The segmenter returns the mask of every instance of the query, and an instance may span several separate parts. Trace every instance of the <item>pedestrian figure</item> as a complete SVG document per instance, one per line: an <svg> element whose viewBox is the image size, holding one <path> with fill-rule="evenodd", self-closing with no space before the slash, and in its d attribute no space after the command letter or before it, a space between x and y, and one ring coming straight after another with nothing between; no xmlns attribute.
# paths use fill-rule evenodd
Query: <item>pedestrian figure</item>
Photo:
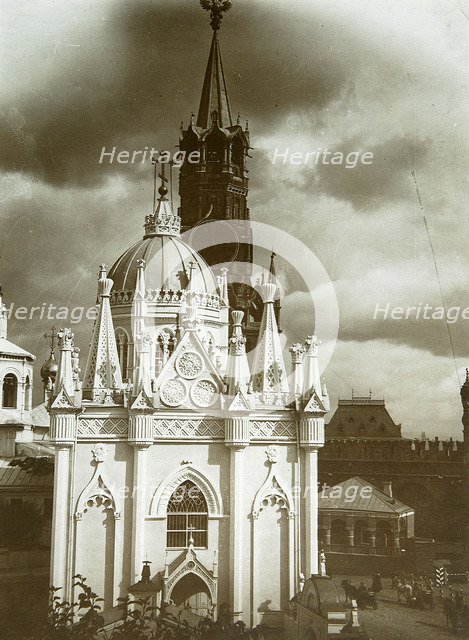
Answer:
<svg viewBox="0 0 469 640"><path fill-rule="evenodd" d="M381 580L380 573L373 575L371 589L374 593L378 593L382 591L383 590Z"/></svg>

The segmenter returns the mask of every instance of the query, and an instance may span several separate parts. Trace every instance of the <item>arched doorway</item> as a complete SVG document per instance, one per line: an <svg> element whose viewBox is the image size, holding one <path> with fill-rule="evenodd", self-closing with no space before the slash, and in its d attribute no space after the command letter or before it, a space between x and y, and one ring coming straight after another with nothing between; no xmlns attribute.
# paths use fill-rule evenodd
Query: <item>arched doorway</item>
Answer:
<svg viewBox="0 0 469 640"><path fill-rule="evenodd" d="M182 577L175 585L170 595L170 600L177 606L188 610L200 616L206 616L211 612L212 606L212 602L209 589L205 582L198 576L192 573L189 573Z"/></svg>

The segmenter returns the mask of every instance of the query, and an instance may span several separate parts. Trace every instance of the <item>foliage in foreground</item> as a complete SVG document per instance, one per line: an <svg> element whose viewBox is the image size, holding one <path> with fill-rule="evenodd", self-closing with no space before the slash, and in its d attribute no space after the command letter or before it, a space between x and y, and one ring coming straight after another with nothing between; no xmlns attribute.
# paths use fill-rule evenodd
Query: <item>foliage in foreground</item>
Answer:
<svg viewBox="0 0 469 640"><path fill-rule="evenodd" d="M119 607L122 611L122 620L114 625L112 629L103 629L104 619L100 612L102 600L86 583L86 578L76 575L74 586L81 589L76 602L72 604L60 598L58 593L61 589L52 587L50 591L50 602L47 622L42 630L34 636L23 637L23 640L228 640L232 639L259 640L263 638L262 628L247 629L243 622L230 623L227 615L222 615L218 621L214 622L209 618L203 619L196 628L162 610L159 616L148 599L137 599L123 598L119 599ZM82 616L78 622L72 623L78 613Z"/></svg>

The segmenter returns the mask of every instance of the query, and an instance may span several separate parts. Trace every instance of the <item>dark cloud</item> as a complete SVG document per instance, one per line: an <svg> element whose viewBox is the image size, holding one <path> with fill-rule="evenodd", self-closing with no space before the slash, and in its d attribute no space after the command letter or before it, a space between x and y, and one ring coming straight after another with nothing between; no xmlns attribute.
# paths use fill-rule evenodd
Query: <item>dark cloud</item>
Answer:
<svg viewBox="0 0 469 640"><path fill-rule="evenodd" d="M177 142L177 127L181 119L187 120L191 111L197 110L211 35L207 19L196 3L178 2L172 4L142 1L121 4L97 32L96 40L77 34L77 43L73 58L61 58L48 85L43 87L42 98L30 93L24 93L21 109L22 125L2 119L4 138L0 166L5 169L26 169L47 182L89 185L100 183L108 172L123 170L119 165L97 164L102 146L140 149L147 145L172 149ZM221 35L225 67L234 115L238 109L246 116L255 119L258 133L275 125L279 118L293 108L321 109L337 95L349 74L348 65L336 57L329 44L332 26L323 24L307 24L297 20L281 21L277 13L257 4L242 4L226 18ZM34 152L25 159L24 148L26 139L34 140Z"/></svg>
<svg viewBox="0 0 469 640"><path fill-rule="evenodd" d="M347 140L331 149L332 154L325 158L328 163L334 153L339 152L344 155L344 163L335 165L319 162L313 179L314 187L321 193L350 202L357 209L365 209L369 212L378 209L384 205L413 196L415 192L411 177L411 171L420 168L424 163L432 144L430 139L421 140L407 135L388 140L383 143L364 149L359 140ZM365 159L369 164L362 163L359 156L359 162L354 166L356 156L350 156L351 167L347 168L345 160L350 153L358 151L361 153L370 152L374 155Z"/></svg>

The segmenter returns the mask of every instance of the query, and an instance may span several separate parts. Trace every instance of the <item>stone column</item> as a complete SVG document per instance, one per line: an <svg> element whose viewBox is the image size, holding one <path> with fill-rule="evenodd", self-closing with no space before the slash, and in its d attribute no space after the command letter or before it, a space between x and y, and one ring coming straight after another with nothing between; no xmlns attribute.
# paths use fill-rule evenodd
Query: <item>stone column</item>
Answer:
<svg viewBox="0 0 469 640"><path fill-rule="evenodd" d="M55 447L54 486L52 528L51 555L51 570L50 581L52 586L62 588L61 597L68 600L70 587L68 576L69 539L70 535L70 521L71 515L69 511L71 468L71 458L72 444L62 444Z"/></svg>
<svg viewBox="0 0 469 640"><path fill-rule="evenodd" d="M393 540L392 549L393 555L399 555L400 548L399 527L399 519L397 518L393 520L392 525L392 532Z"/></svg>
<svg viewBox="0 0 469 640"><path fill-rule="evenodd" d="M242 619L243 615L243 589L244 585L243 564L244 559L243 544L245 529L243 506L244 484L244 449L249 443L249 416L233 416L226 419L225 428L225 445L230 448L230 534L229 557L229 567L230 603L234 621Z"/></svg>
<svg viewBox="0 0 469 640"><path fill-rule="evenodd" d="M146 467L148 446L140 444L133 444L134 448L133 475L132 500L133 513L132 526L132 531L131 584L138 582L141 571L142 562L145 560L145 516L146 494Z"/></svg>
<svg viewBox="0 0 469 640"><path fill-rule="evenodd" d="M300 445L304 450L304 513L305 539L304 558L305 574L306 578L318 574L319 568L318 523L318 449L324 445L324 419L322 415L310 415L300 418Z"/></svg>
<svg viewBox="0 0 469 640"><path fill-rule="evenodd" d="M71 576L70 559L71 521L72 515L70 507L70 491L72 475L72 454L74 445L76 441L78 408L69 403L63 394L53 401L50 410L50 439L55 448L54 484L51 553L51 571L50 578L52 586L62 588L61 597L70 601L71 593Z"/></svg>
<svg viewBox="0 0 469 640"><path fill-rule="evenodd" d="M353 553L354 545L354 517L347 514L346 518L347 540L348 547L352 548L351 549L352 554Z"/></svg>
<svg viewBox="0 0 469 640"><path fill-rule="evenodd" d="M304 504L305 540L305 575L308 579L311 575L317 575L319 570L318 559L319 550L318 541L318 495L317 491L318 479L318 452L316 448L307 448L304 453L305 467L305 500Z"/></svg>
<svg viewBox="0 0 469 640"><path fill-rule="evenodd" d="M142 563L145 559L145 527L146 505L146 489L147 477L146 473L148 449L153 443L153 422L150 408L142 408L141 413L130 415L128 440L134 449L132 499L132 531L131 564L131 583L138 582L141 571Z"/></svg>
<svg viewBox="0 0 469 640"><path fill-rule="evenodd" d="M368 528L370 543L370 551L371 555L376 554L376 516L368 516Z"/></svg>
<svg viewBox="0 0 469 640"><path fill-rule="evenodd" d="M330 515L326 515L323 520L324 528L324 544L326 548L330 547L331 541L331 517Z"/></svg>

